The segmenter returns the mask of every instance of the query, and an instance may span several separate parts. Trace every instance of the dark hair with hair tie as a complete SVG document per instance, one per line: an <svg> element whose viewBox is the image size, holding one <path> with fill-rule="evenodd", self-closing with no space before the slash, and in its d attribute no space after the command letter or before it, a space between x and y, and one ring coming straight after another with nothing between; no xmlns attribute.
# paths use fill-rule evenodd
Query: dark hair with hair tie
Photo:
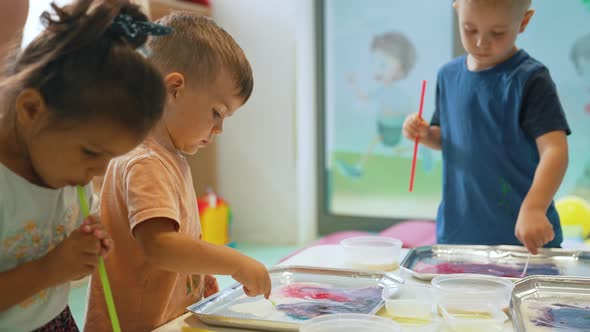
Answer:
<svg viewBox="0 0 590 332"><path fill-rule="evenodd" d="M52 3L53 14L45 11L40 17L46 29L22 51L14 51L8 58L0 86L12 106L20 90L29 88L38 90L44 98L53 119L59 121L82 121L97 117L107 118L142 135L147 133L161 116L166 94L162 77L159 71L135 50L143 46L149 35L162 35L170 31L150 22L137 5L132 4L125 0L102 0L98 3L91 0L79 0L62 8Z"/></svg>
<svg viewBox="0 0 590 332"><path fill-rule="evenodd" d="M162 36L173 32L173 29L159 24L146 21L141 21L135 20L132 16L125 14L120 14L115 17L113 22L109 28L109 32L120 35L125 35L129 39L141 38L142 39L150 35L157 36Z"/></svg>

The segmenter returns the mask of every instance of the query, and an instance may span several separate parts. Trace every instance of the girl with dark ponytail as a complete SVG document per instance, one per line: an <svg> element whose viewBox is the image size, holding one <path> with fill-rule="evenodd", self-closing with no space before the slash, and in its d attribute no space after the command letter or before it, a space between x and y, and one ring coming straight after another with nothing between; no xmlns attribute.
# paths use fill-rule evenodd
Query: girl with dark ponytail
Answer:
<svg viewBox="0 0 590 332"><path fill-rule="evenodd" d="M0 84L0 330L19 331L78 331L67 306L69 282L94 272L99 256L106 255L113 242L95 217L83 220L77 203L76 186L82 185L90 196L92 192L90 182L94 176L102 174L111 158L125 153L137 146L161 117L166 93L161 74L139 51L149 35L162 35L170 32L168 28L150 22L137 6L123 0L80 0L61 8L53 4L53 13L45 12L41 17L46 29L22 51L16 47L6 56Z"/></svg>

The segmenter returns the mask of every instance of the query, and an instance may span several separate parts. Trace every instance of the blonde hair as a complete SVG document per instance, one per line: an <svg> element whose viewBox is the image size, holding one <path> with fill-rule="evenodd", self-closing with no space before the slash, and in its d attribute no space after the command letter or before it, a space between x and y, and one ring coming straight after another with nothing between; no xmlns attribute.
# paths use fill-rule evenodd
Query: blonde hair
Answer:
<svg viewBox="0 0 590 332"><path fill-rule="evenodd" d="M530 9L530 8L532 4L532 0L456 0L459 1L469 1L486 4L487 5L493 5L491 6L509 4L511 8L515 9L522 10L523 13Z"/></svg>
<svg viewBox="0 0 590 332"><path fill-rule="evenodd" d="M195 81L197 85L211 83L224 70L228 72L232 78L238 91L238 96L242 98L244 102L248 100L253 90L253 78L251 66L242 49L230 35L210 18L197 14L185 12L173 12L157 21L160 24L174 28L173 33L164 37L149 39L147 44L149 51L149 56L152 61L163 73L176 72L186 75Z"/></svg>

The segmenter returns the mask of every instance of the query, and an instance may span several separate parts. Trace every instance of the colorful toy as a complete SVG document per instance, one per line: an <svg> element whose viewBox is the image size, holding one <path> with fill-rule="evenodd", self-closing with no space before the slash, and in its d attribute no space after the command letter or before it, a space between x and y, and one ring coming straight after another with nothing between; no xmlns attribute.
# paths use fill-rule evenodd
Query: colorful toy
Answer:
<svg viewBox="0 0 590 332"><path fill-rule="evenodd" d="M231 211L227 203L221 198L216 195L213 191L209 190L207 194L197 199L199 212L203 238L207 242L220 245L226 245L230 244L230 229L232 216Z"/></svg>
<svg viewBox="0 0 590 332"><path fill-rule="evenodd" d="M561 223L564 227L577 226L582 226L582 234L584 238L588 237L590 234L590 203L580 197L574 196L567 196L558 200L557 200L555 205L560 217Z"/></svg>

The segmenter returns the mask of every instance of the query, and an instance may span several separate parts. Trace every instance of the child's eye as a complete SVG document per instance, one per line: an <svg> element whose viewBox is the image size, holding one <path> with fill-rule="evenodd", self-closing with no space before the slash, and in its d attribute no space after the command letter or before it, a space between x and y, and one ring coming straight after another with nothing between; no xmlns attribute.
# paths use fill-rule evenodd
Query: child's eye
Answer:
<svg viewBox="0 0 590 332"><path fill-rule="evenodd" d="M86 148L82 148L83 153L88 156L91 157L95 157L99 156L99 153L88 149Z"/></svg>
<svg viewBox="0 0 590 332"><path fill-rule="evenodd" d="M464 27L463 25L463 30L467 33L473 33L477 32L477 30L474 26L466 25Z"/></svg>
<svg viewBox="0 0 590 332"><path fill-rule="evenodd" d="M504 32L492 32L492 35L495 37L500 37L504 35L506 33Z"/></svg>
<svg viewBox="0 0 590 332"><path fill-rule="evenodd" d="M213 111L214 115L214 119L215 117L216 119L221 118L221 113L218 111L214 109Z"/></svg>

